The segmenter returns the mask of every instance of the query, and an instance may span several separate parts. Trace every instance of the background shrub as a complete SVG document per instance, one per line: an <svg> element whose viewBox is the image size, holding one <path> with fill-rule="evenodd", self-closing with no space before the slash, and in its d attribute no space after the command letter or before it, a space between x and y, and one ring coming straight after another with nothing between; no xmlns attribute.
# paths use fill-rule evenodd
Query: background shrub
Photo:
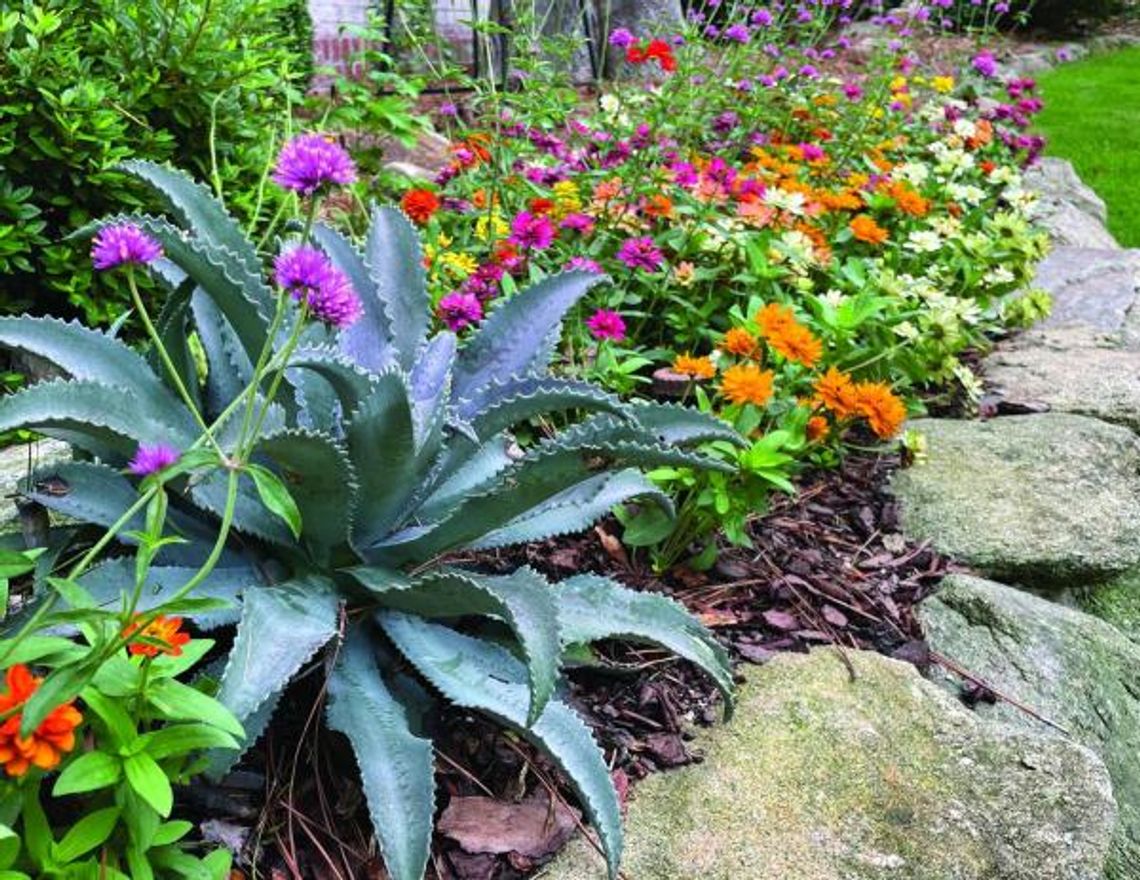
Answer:
<svg viewBox="0 0 1140 880"><path fill-rule="evenodd" d="M306 23L297 0L184 0L176 5L152 0L88 0L82 4L61 0L0 0L0 310L82 314L90 323L106 322L124 309L125 297L91 272L85 242L66 241L64 236L110 209L139 205L126 180L111 170L117 162L132 157L173 162L207 176L211 165L210 129L213 116L220 182L237 191L257 180L272 147L273 121L286 111L288 91L301 85L311 64Z"/></svg>

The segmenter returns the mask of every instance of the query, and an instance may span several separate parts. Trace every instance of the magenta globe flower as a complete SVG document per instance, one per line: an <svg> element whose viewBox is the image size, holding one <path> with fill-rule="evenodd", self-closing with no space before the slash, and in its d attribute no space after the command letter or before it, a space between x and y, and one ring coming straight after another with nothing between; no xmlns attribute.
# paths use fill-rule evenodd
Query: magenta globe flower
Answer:
<svg viewBox="0 0 1140 880"><path fill-rule="evenodd" d="M347 275L333 265L324 253L308 245L301 245L283 252L276 258L274 266L276 283L296 300L305 304L314 317L329 325L342 328L352 324L362 314L362 305Z"/></svg>
<svg viewBox="0 0 1140 880"><path fill-rule="evenodd" d="M598 309L586 322L591 334L598 340L607 339L619 342L625 338L626 330L626 325L622 317L615 311L607 309Z"/></svg>
<svg viewBox="0 0 1140 880"><path fill-rule="evenodd" d="M441 320L454 332L476 324L483 318L483 305L477 296L471 293L463 292L454 292L443 297L440 301L437 308Z"/></svg>
<svg viewBox="0 0 1140 880"><path fill-rule="evenodd" d="M128 465L128 469L131 474L141 477L152 475L175 464L180 459L180 452L167 444L140 444Z"/></svg>
<svg viewBox="0 0 1140 880"><path fill-rule="evenodd" d="M163 256L163 250L160 244L135 224L125 223L102 228L93 239L91 254L93 264L96 269L101 271L115 268L122 265L147 265Z"/></svg>
<svg viewBox="0 0 1140 880"><path fill-rule="evenodd" d="M272 179L280 186L303 195L309 195L326 186L352 184L356 179L356 168L350 156L340 145L317 133L310 133L297 136L286 143L279 154Z"/></svg>

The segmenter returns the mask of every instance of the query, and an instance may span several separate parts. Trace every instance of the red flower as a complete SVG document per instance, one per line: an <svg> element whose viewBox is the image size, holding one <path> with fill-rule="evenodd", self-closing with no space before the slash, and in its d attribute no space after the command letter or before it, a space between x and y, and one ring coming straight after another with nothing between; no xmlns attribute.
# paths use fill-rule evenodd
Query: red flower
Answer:
<svg viewBox="0 0 1140 880"><path fill-rule="evenodd" d="M645 48L635 45L628 46L626 53L626 61L638 65L651 60L656 60L663 71L672 72L676 70L677 64L670 45L660 38L651 40Z"/></svg>
<svg viewBox="0 0 1140 880"><path fill-rule="evenodd" d="M413 189L404 194L401 200L401 208L408 217L419 225L426 225L441 205L439 198L430 190L422 189Z"/></svg>
<svg viewBox="0 0 1140 880"><path fill-rule="evenodd" d="M537 197L530 200L528 204L529 210L532 214L543 215L550 213L555 208L555 203L550 199Z"/></svg>
<svg viewBox="0 0 1140 880"><path fill-rule="evenodd" d="M0 726L0 762L9 776L18 777L24 775L33 765L47 771L58 765L63 753L73 750L76 741L75 729L82 721L82 716L70 701L56 707L29 737L23 738L19 734L23 714L18 712L7 718ZM8 669L6 675L7 692L0 694L0 712L6 712L24 705L41 684L42 679L32 676L26 665L17 664Z"/></svg>
<svg viewBox="0 0 1140 880"><path fill-rule="evenodd" d="M129 654L154 657L161 653L177 656L182 655L182 646L190 641L190 636L180 631L183 618L159 615L143 627L138 620L143 615L136 615L135 621L128 625L123 634L124 638L144 638L149 641L131 641L128 645Z"/></svg>

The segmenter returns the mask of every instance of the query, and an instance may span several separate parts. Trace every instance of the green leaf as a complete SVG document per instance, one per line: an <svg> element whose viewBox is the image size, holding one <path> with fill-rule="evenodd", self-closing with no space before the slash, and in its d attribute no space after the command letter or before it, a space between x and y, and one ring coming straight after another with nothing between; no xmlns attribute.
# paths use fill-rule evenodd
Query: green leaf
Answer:
<svg viewBox="0 0 1140 880"><path fill-rule="evenodd" d="M51 793L55 797L97 790L116 784L122 776L123 769L120 759L104 752L91 751L70 762L57 779Z"/></svg>
<svg viewBox="0 0 1140 880"><path fill-rule="evenodd" d="M157 731L146 734L142 737L142 750L158 761L174 756L183 756L212 748L237 749L240 745L235 738L220 728L207 724L195 724L171 724Z"/></svg>
<svg viewBox="0 0 1140 880"><path fill-rule="evenodd" d="M21 848L19 836L10 828L6 825L0 825L0 869L9 869L17 858Z"/></svg>
<svg viewBox="0 0 1140 880"><path fill-rule="evenodd" d="M78 663L58 668L52 671L27 701L23 709L20 730L20 736L29 737L51 712L63 704L73 700L93 677L95 669L89 659Z"/></svg>
<svg viewBox="0 0 1140 880"><path fill-rule="evenodd" d="M665 648L697 665L713 679L725 700L725 718L731 717L734 695L730 663L727 653L710 632L680 604L662 595L630 590L607 578L594 575L578 575L562 582L555 589L563 644L586 643L609 638L621 638L651 643Z"/></svg>
<svg viewBox="0 0 1140 880"><path fill-rule="evenodd" d="M335 394L341 405L343 412L348 413L354 412L371 394L376 377L333 348L302 346L296 349L289 361L289 368L311 371L323 379Z"/></svg>
<svg viewBox="0 0 1140 880"><path fill-rule="evenodd" d="M586 726L570 707L553 698L534 724L527 725L529 697L526 668L505 650L497 646L400 612L382 611L375 618L408 661L447 698L461 707L479 710L512 727L546 754L570 781L599 836L607 861L611 880L616 878L622 850L622 830L619 804L603 757Z"/></svg>
<svg viewBox="0 0 1140 880"><path fill-rule="evenodd" d="M50 826L40 801L40 785L28 785L24 787L23 809L21 814L24 846L35 868L46 869L49 865L54 842Z"/></svg>
<svg viewBox="0 0 1140 880"><path fill-rule="evenodd" d="M383 308L373 310L366 305L368 318L382 314L389 319L387 340L383 340L382 329L362 320L356 322L341 334L341 346L347 350L357 349L363 340L356 337L370 334L388 343L394 351L396 362L406 371L410 371L418 353L426 342L431 320L431 305L428 293L419 234L414 225L396 208L373 206L370 225L365 244L365 262L368 268L371 285L358 293L367 301L370 292Z"/></svg>
<svg viewBox="0 0 1140 880"><path fill-rule="evenodd" d="M287 524L295 539L299 538L302 530L302 520L300 510L288 489L277 475L260 465L252 464L247 466L247 471L253 480L259 496L265 507Z"/></svg>
<svg viewBox="0 0 1140 880"><path fill-rule="evenodd" d="M129 746L137 739L137 731L135 722L120 702L114 699L110 699L99 690L100 678L108 664L104 664L94 679L94 686L85 688L81 695L84 702L89 710L94 713L105 726L117 749ZM130 694L137 689L138 674L130 683L136 685L125 692ZM137 673L137 667L120 657L114 658L120 660Z"/></svg>
<svg viewBox="0 0 1140 880"><path fill-rule="evenodd" d="M745 439L727 423L713 415L680 405L635 401L626 410L640 426L649 432L662 444L685 446L716 440L726 441L739 446L747 445Z"/></svg>
<svg viewBox="0 0 1140 880"><path fill-rule="evenodd" d="M168 720L188 720L199 721L216 727L238 738L244 737L244 730L239 720L218 700L194 688L173 679L165 679L152 683L148 690L149 703Z"/></svg>
<svg viewBox="0 0 1140 880"><path fill-rule="evenodd" d="M56 636L42 636L32 635L17 639L6 639L0 642L0 656L4 656L4 664L9 667L19 664L41 663L50 666L62 665L63 662L73 661L87 653L87 649L69 639Z"/></svg>
<svg viewBox="0 0 1140 880"><path fill-rule="evenodd" d="M155 833L152 845L157 846L171 845L186 836L194 828L193 823L183 820L174 820L162 824Z"/></svg>
<svg viewBox="0 0 1140 880"><path fill-rule="evenodd" d="M404 709L390 694L374 661L368 631L359 625L350 632L328 682L329 704L327 712L329 726L349 738L359 766L370 814L388 872L394 880L421 880L429 855L434 807L433 750L431 741L411 734Z"/></svg>
<svg viewBox="0 0 1140 880"><path fill-rule="evenodd" d="M168 778L152 756L145 752L141 752L126 757L123 763L126 778L133 790L162 817L168 816L173 806L173 792Z"/></svg>
<svg viewBox="0 0 1140 880"><path fill-rule="evenodd" d="M326 579L313 576L294 580L281 585L250 590L245 593L241 618L217 699L240 720L244 720L275 694L284 688L301 666L334 637L338 630L338 602L334 585Z"/></svg>
<svg viewBox="0 0 1140 880"><path fill-rule="evenodd" d="M479 401L461 400L458 405L458 416L470 422L477 435L483 440L530 418L568 409L581 409L610 412L621 416L626 410L617 397L590 383L551 377L533 376L495 380L482 391Z"/></svg>
<svg viewBox="0 0 1140 880"><path fill-rule="evenodd" d="M560 642L557 607L550 583L536 571L525 567L505 576L488 576L453 568L439 570L417 577L409 589L397 589L381 595L381 600L387 607L431 618L455 618L468 615L482 615L498 618L509 625L518 639L527 663L531 696L527 716L528 724L537 719L553 694L559 672Z"/></svg>
<svg viewBox="0 0 1140 880"><path fill-rule="evenodd" d="M101 845L109 838L117 823L120 812L119 807L108 807L91 813L78 820L58 843L53 846L53 858L57 863L66 864L72 862Z"/></svg>

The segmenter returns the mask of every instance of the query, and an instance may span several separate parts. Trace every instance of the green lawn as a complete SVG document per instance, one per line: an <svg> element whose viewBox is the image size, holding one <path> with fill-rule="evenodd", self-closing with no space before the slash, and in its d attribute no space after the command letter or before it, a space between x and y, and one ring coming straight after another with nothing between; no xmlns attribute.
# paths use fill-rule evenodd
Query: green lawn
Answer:
<svg viewBox="0 0 1140 880"><path fill-rule="evenodd" d="M1138 47L1064 65L1039 77L1040 93L1047 106L1039 118L1039 130L1049 138L1048 154L1070 160L1083 180L1096 190L1109 206L1109 229L1123 246L1140 247L1140 51Z"/></svg>

